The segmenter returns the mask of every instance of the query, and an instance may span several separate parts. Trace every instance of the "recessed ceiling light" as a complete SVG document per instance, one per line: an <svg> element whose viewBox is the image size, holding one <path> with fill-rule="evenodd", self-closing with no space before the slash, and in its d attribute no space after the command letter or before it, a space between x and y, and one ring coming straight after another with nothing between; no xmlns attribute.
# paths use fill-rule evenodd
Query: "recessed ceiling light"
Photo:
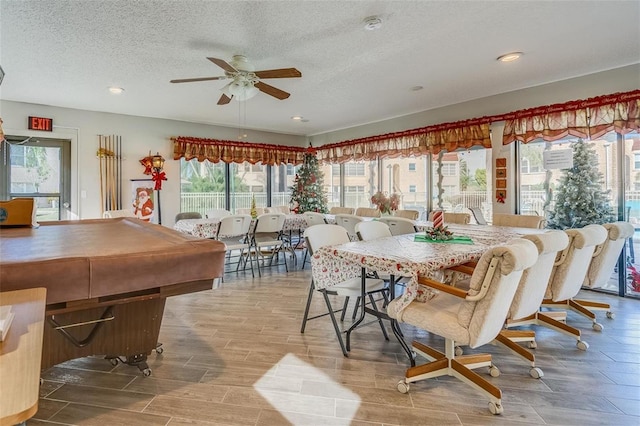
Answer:
<svg viewBox="0 0 640 426"><path fill-rule="evenodd" d="M498 61L503 62L511 62L516 60L520 58L523 54L522 52L512 52L501 56L497 58Z"/></svg>
<svg viewBox="0 0 640 426"><path fill-rule="evenodd" d="M108 89L110 93L115 94L122 94L124 91L124 89L120 87L109 87Z"/></svg>
<svg viewBox="0 0 640 426"><path fill-rule="evenodd" d="M376 16L372 16L368 17L363 20L364 24L364 29L369 30L375 30L379 29L382 25L382 20L380 17Z"/></svg>
<svg viewBox="0 0 640 426"><path fill-rule="evenodd" d="M415 86L414 86L409 89L412 91L418 91L423 90L424 87L419 85Z"/></svg>
<svg viewBox="0 0 640 426"><path fill-rule="evenodd" d="M299 121L303 120L303 117L301 116L292 116L291 119L294 120Z"/></svg>

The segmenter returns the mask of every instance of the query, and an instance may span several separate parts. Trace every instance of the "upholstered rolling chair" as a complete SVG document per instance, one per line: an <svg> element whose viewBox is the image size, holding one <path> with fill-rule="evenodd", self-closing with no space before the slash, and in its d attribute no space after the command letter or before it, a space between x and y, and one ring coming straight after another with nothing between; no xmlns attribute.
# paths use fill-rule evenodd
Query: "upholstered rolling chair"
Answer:
<svg viewBox="0 0 640 426"><path fill-rule="evenodd" d="M406 372L405 379L398 383L397 388L402 393L408 392L410 383L426 379L447 375L455 377L479 391L490 399L489 408L494 415L504 412L501 402L501 390L471 369L489 366L489 371L492 376L498 376L501 372L493 365L489 354L476 354L456 357L454 348L456 344L469 346L475 348L491 342L498 334L503 326L523 272L537 261L537 251L533 242L522 239L516 239L505 245L488 249L481 257L471 277L470 289L466 291L423 277L419 278L419 283L441 291L436 297L424 303L414 301L401 311L392 305L399 303L399 298L391 302L388 310L400 322L409 324L445 338L445 353L441 352L416 341L412 344L416 352L428 359L429 363L409 368Z"/></svg>
<svg viewBox="0 0 640 426"><path fill-rule="evenodd" d="M356 209L355 215L361 217L372 217L376 218L381 216L381 213L379 209L375 208L370 208L360 207Z"/></svg>
<svg viewBox="0 0 640 426"><path fill-rule="evenodd" d="M546 221L544 217L535 215L527 215L505 214L494 213L492 224L495 226L520 227L524 228L543 229L546 225Z"/></svg>
<svg viewBox="0 0 640 426"><path fill-rule="evenodd" d="M357 241L358 239L355 229L356 224L363 221L362 217L354 215L346 214L335 214L335 220L337 225L342 227L347 230L349 237L352 241Z"/></svg>
<svg viewBox="0 0 640 426"><path fill-rule="evenodd" d="M219 218L223 218L227 216L231 216L232 213L230 211L223 209L210 209L212 210L208 210L205 214L205 217L209 219Z"/></svg>
<svg viewBox="0 0 640 426"><path fill-rule="evenodd" d="M175 217L175 222L178 222L179 220L188 219L201 219L202 215L198 212L180 212L182 213L178 213Z"/></svg>
<svg viewBox="0 0 640 426"><path fill-rule="evenodd" d="M395 217L399 217L408 219L412 220L416 220L419 218L420 212L416 210L396 210L394 214Z"/></svg>
<svg viewBox="0 0 640 426"><path fill-rule="evenodd" d="M597 247L592 258L583 286L592 289L599 288L605 285L613 273L626 240L630 238L635 232L634 226L627 222L621 221L602 225L608 231L608 236L604 243ZM574 300L573 302L583 308L578 311L594 322L594 329L601 331L604 327L596 321L596 317L592 310L606 310L606 316L613 319L614 315L610 310L609 304L583 300Z"/></svg>
<svg viewBox="0 0 640 426"><path fill-rule="evenodd" d="M233 251L240 251L237 257L236 272L240 270L241 265L246 268L247 259L250 263L252 276L254 276L253 260L250 254L250 240L248 235L251 223L251 217L248 215L230 215L222 218L218 226L216 239L225 243L227 254L227 264L231 264Z"/></svg>
<svg viewBox="0 0 640 426"><path fill-rule="evenodd" d="M278 259L279 255L283 248L284 242L282 234L285 218L284 213L266 213L258 216L250 239L251 250L255 256L258 268L259 276L261 276L261 269L260 265L265 266L266 259L268 256L268 267L279 265L273 261ZM285 270L289 272L285 256L284 262Z"/></svg>
<svg viewBox="0 0 640 426"><path fill-rule="evenodd" d="M580 290L585 278L594 252L597 246L605 242L607 235L606 229L600 225L589 225L580 229L570 229L565 231L569 238L569 244L567 248L558 254L550 279L542 306L553 308L571 309L581 312L583 308L572 300ZM545 311L543 316L552 318L558 321L555 325L544 322L543 324L577 339L577 347L582 350L588 349L588 344L580 339L580 330L563 323L566 319L566 311ZM594 321L594 330L597 328Z"/></svg>
<svg viewBox="0 0 640 426"><path fill-rule="evenodd" d="M129 217L136 217L132 210L125 209L121 209L123 210L108 210L103 213L103 218L110 218Z"/></svg>
<svg viewBox="0 0 640 426"><path fill-rule="evenodd" d="M444 221L446 226L448 223L459 224L469 224L470 220L470 215L467 213L458 213L444 212ZM433 212L429 212L428 221L433 221Z"/></svg>
<svg viewBox="0 0 640 426"><path fill-rule="evenodd" d="M301 327L301 333L305 332L306 325L309 320L320 318L329 315L331 320L344 357L348 357L348 353L342 336L342 332L335 317L335 313L341 312L341 321L344 320L345 313L350 297L361 297L361 278L357 277L324 289L316 289L313 279L311 280L309 292ZM350 242L350 238L344 228L328 224L320 224L306 228L304 236L311 255L322 247L342 244ZM381 293L386 297L386 291L383 280L366 278L365 292L373 309L377 310L374 294ZM323 296L327 312L309 317L313 295L318 290ZM335 310L331 303L330 295L343 296L345 300L342 309ZM382 320L377 318L384 336L388 341L388 336Z"/></svg>
<svg viewBox="0 0 640 426"><path fill-rule="evenodd" d="M334 215L339 214L347 214L351 215L354 214L354 208L348 207L341 207L335 206L337 207L332 207L328 213Z"/></svg>
<svg viewBox="0 0 640 426"><path fill-rule="evenodd" d="M406 218L389 216L385 216L378 219L379 221L387 224L393 236L394 235L398 235L411 234L417 232L415 226L414 221Z"/></svg>
<svg viewBox="0 0 640 426"><path fill-rule="evenodd" d="M305 219L307 228L314 225L323 224L327 224L325 217L322 213L312 212L304 212L303 215ZM303 259L302 268L304 270L305 264L308 260L309 251L308 248L306 248Z"/></svg>

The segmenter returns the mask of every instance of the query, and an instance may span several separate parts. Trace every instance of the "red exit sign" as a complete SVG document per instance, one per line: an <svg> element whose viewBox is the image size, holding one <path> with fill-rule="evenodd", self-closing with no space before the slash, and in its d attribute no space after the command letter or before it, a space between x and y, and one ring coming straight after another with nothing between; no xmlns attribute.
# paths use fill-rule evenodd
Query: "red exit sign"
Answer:
<svg viewBox="0 0 640 426"><path fill-rule="evenodd" d="M38 117L28 116L28 129L32 130L47 131L53 131L53 119L49 118Z"/></svg>

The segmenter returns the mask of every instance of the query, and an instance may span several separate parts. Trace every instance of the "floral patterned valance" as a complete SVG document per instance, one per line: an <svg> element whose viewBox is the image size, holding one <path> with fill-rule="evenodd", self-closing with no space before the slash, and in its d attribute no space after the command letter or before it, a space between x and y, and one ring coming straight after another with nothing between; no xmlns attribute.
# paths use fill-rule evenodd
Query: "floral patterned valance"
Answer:
<svg viewBox="0 0 640 426"><path fill-rule="evenodd" d="M442 150L453 151L459 148L468 148L478 145L487 148L491 147L489 120L485 118L441 124L421 128L352 140L322 146L317 149L319 160L331 163L338 163L352 161L373 160L379 157L384 158L403 157L426 154L430 152L435 154Z"/></svg>
<svg viewBox="0 0 640 426"><path fill-rule="evenodd" d="M582 138L597 138L611 131L615 131L622 134L640 130L640 89L635 91L610 95L517 111L498 117L493 117L496 122L500 119L506 120L503 135L503 144L507 144L517 140L526 143L539 138L548 141L558 140L569 135Z"/></svg>
<svg viewBox="0 0 640 426"><path fill-rule="evenodd" d="M187 161L195 158L201 162L205 160L216 163L221 161L227 163L240 163L247 162L254 164L260 162L265 165L294 164L302 164L307 148L270 144L264 144L223 140L188 137L172 137L174 144L174 161L184 157Z"/></svg>

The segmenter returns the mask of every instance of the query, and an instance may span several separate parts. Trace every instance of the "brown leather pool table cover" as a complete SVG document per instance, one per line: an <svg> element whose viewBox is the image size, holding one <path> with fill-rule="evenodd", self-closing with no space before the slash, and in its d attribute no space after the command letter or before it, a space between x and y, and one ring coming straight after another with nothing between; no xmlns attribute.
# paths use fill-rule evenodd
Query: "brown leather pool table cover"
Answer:
<svg viewBox="0 0 640 426"><path fill-rule="evenodd" d="M223 275L225 245L218 241L193 238L170 229L131 218L117 218L73 221L45 222L38 228L0 228L0 292L35 287L47 287L47 305L52 304L121 294L181 283L214 279Z"/></svg>

